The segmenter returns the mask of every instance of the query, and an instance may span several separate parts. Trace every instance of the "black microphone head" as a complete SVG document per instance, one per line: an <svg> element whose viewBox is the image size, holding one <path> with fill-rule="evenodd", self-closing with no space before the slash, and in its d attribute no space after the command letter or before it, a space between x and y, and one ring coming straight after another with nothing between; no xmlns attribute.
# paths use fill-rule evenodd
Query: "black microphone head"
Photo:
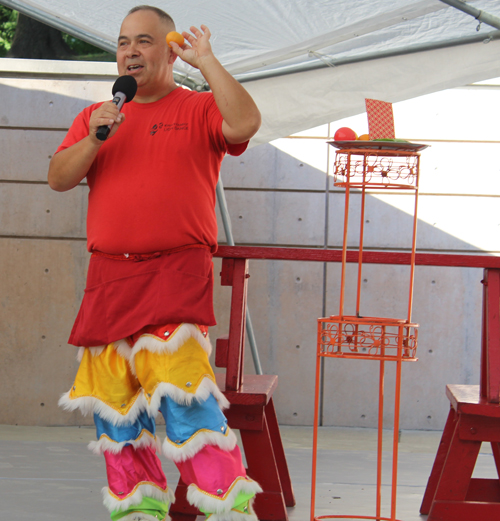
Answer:
<svg viewBox="0 0 500 521"><path fill-rule="evenodd" d="M137 91L137 83L134 77L128 75L124 75L119 77L115 82L113 86L112 91L113 96L118 92L125 94L126 98L125 102L131 101L134 97Z"/></svg>

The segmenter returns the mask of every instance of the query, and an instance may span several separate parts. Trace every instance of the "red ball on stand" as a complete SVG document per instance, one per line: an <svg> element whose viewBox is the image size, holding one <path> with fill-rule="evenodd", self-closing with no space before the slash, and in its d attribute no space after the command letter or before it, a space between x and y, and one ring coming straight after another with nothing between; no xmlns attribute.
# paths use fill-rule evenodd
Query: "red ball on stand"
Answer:
<svg viewBox="0 0 500 521"><path fill-rule="evenodd" d="M355 132L351 129L347 127L341 127L335 132L334 136L334 140L337 141L345 141L356 140L357 136Z"/></svg>

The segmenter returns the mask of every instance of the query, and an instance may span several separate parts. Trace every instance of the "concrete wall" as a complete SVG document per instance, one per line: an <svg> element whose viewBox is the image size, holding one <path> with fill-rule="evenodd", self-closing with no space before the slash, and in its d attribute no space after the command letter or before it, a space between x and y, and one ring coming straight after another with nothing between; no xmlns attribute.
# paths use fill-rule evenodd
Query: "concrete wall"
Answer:
<svg viewBox="0 0 500 521"><path fill-rule="evenodd" d="M86 185L63 194L52 192L46 183L47 164L77 112L95 100L107 99L116 74L112 64L70 64L0 60L0 122L2 162L0 169L0 265L4 267L0 280L1 313L0 318L0 423L53 425L89 423L78 415L61 412L56 405L59 395L68 389L76 370L75 349L66 342L83 293L88 256L85 241ZM476 87L445 92L395 105L397 136L428 141L433 147L423 152L418 244L420 250L498 254L498 201L500 186L496 157L498 134L489 107L498 91L493 87ZM325 142L339 126L352 126L359 134L367 131L366 119L363 115L248 150L242 157L224 159L222 173L236 244L317 247L340 247L344 195L329 178L334 153ZM340 266L305 262L251 261L249 303L264 371L281 376L275 399L280 422L287 424L312 424L316 317L337 313ZM418 362L404 365L402 428L442 429L448 406L443 390L446 383L478 383L482 270L422 267L417 269L413 319L420 324ZM376 392L378 365L373 362L330 360L325 361L324 420L325 425L375 426L376 417ZM408 196L378 193L368 197L366 247L404 250L408 248ZM363 312L379 316L402 316L401 302L406 299L407 267L366 266L364 276ZM212 341L227 330L229 289L216 287L215 304L219 325L211 329ZM387 395L391 398L392 367L388 364ZM253 372L252 361L247 349L246 370ZM226 241L220 225L219 242ZM389 422L392 415L389 405L386 414ZM219 272L220 261L216 259L215 273Z"/></svg>
<svg viewBox="0 0 500 521"><path fill-rule="evenodd" d="M0 423L32 425L62 425L83 423L79 415L65 413L57 407L57 399L70 384L76 370L75 348L67 346L67 339L84 290L87 262L85 220L88 188L83 184L64 194L59 194L49 189L46 179L49 162L76 114L93 100L108 98L115 77L113 64L73 64L87 72L82 76L60 75L66 64L37 61L2 59L0 63L0 122L2 163L0 169L0 299L1 303L0 326L0 382Z"/></svg>

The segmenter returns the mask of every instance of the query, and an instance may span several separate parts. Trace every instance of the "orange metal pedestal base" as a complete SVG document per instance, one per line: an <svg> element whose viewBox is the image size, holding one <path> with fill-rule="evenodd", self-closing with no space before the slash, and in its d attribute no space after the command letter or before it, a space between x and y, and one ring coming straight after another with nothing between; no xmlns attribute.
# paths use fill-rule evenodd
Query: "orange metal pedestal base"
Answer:
<svg viewBox="0 0 500 521"><path fill-rule="evenodd" d="M416 361L417 335L418 324L409 323L407 320L370 317L340 316L318 319L317 361L316 368L315 410L313 446L311 513L311 521L326 519L364 519L382 521L396 521L397 464L398 460L398 442L400 406L401 373L403 361ZM315 516L316 470L319 411L320 366L322 358L339 358L373 360L379 361L378 433L377 456L376 501L375 516L331 515ZM386 361L396 362L392 468L391 499L391 518L381 516L382 460L382 451L385 365Z"/></svg>
<svg viewBox="0 0 500 521"><path fill-rule="evenodd" d="M318 516L314 518L315 521L319 521L321 519L373 519L376 521L400 521L397 519L393 519L389 517L364 516Z"/></svg>

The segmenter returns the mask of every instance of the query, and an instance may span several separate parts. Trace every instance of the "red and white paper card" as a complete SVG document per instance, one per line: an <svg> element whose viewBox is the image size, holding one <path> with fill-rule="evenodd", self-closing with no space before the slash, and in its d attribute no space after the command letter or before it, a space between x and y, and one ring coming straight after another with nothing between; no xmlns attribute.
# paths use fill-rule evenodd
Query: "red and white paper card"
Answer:
<svg viewBox="0 0 500 521"><path fill-rule="evenodd" d="M371 99L365 99L365 101L368 118L369 135L371 140L378 139L395 139L395 131L392 104L387 102Z"/></svg>

